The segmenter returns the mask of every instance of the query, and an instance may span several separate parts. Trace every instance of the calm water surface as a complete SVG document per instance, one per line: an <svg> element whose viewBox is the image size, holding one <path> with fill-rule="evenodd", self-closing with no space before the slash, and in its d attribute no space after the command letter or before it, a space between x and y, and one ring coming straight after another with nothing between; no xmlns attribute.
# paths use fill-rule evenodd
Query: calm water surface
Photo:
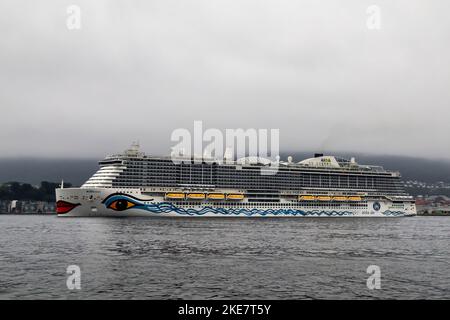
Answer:
<svg viewBox="0 0 450 320"><path fill-rule="evenodd" d="M58 218L54 216L34 216L0 215L0 299L119 299L201 299L205 298L266 299L293 299L316 298L354 299L391 298L395 299L450 298L450 217L427 217L379 219L358 218L256 219L169 219L134 218ZM67 290L67 265L78 265L81 269L81 290ZM368 290L366 284L368 265L379 265L382 278L380 290Z"/></svg>

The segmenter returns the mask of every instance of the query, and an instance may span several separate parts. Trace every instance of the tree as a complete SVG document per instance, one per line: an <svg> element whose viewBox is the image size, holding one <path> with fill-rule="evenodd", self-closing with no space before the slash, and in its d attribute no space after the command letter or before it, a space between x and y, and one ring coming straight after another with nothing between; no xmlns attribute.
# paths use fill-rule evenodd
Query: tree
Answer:
<svg viewBox="0 0 450 320"><path fill-rule="evenodd" d="M27 183L11 182L1 185L0 186L0 200L24 200L45 201L50 202L55 200L55 189L60 187L60 184L52 182L42 181L39 188L35 187ZM66 188L73 186L69 183L65 183Z"/></svg>

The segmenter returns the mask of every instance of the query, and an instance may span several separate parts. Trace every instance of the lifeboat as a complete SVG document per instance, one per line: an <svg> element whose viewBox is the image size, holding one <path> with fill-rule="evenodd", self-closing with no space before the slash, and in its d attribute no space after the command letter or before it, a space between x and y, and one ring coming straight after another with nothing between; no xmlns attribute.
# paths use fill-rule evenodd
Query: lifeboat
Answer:
<svg viewBox="0 0 450 320"><path fill-rule="evenodd" d="M165 196L166 198L171 199L184 199L185 196L184 193L177 193L173 192L171 193L166 193Z"/></svg>
<svg viewBox="0 0 450 320"><path fill-rule="evenodd" d="M220 193L209 193L207 196L208 199L215 200L221 200L225 199L225 195Z"/></svg>
<svg viewBox="0 0 450 320"><path fill-rule="evenodd" d="M193 199L198 200L205 199L205 194L203 193L188 193L187 196L188 199Z"/></svg>
<svg viewBox="0 0 450 320"><path fill-rule="evenodd" d="M317 200L322 201L331 201L332 199L332 197L328 196L319 196L318 195Z"/></svg>
<svg viewBox="0 0 450 320"><path fill-rule="evenodd" d="M228 199L226 200L240 200L244 199L244 195L243 194L233 193L231 194L227 194L226 198Z"/></svg>
<svg viewBox="0 0 450 320"><path fill-rule="evenodd" d="M349 195L348 200L353 201L361 201L362 199L362 197L358 196L350 196Z"/></svg>
<svg viewBox="0 0 450 320"><path fill-rule="evenodd" d="M299 195L299 200L311 201L315 200L315 196L307 195L301 195L300 197Z"/></svg>
<svg viewBox="0 0 450 320"><path fill-rule="evenodd" d="M343 196L335 196L334 195L333 200L338 201L347 201L348 199L347 197Z"/></svg>

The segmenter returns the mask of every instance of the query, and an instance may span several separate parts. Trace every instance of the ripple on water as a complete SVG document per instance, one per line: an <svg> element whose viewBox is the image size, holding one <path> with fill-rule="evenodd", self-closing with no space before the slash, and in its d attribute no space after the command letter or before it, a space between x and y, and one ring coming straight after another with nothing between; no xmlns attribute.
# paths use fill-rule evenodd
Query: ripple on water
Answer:
<svg viewBox="0 0 450 320"><path fill-rule="evenodd" d="M102 298L218 299L222 298L287 299L335 298L339 299L368 298L450 298L450 277L446 270L450 258L450 218L360 219L345 218L293 219L153 219L140 218L120 219L61 219L51 216L18 216L2 215L0 219L2 238L0 245L0 298L43 299L52 298L69 299ZM66 287L66 267L72 264L80 265L82 272L82 290L69 292ZM380 266L382 274L382 290L371 291L366 288L367 267L373 264Z"/></svg>

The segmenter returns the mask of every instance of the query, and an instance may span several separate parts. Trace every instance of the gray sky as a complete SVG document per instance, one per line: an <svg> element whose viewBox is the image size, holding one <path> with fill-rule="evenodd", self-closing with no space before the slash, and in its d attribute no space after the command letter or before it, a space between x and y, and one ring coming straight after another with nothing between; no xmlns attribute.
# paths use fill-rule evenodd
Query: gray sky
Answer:
<svg viewBox="0 0 450 320"><path fill-rule="evenodd" d="M120 151L137 138L147 153L169 154L170 134L176 128L193 128L193 120L203 120L205 128L280 128L280 148L295 150L351 150L363 152L449 158L450 82L450 2L414 0L377 1L195 0L127 1L1 0L0 8L0 156L102 156ZM70 30L66 27L67 7L72 3L81 7L81 30ZM377 4L381 10L381 30L369 30L366 25L368 5Z"/></svg>

